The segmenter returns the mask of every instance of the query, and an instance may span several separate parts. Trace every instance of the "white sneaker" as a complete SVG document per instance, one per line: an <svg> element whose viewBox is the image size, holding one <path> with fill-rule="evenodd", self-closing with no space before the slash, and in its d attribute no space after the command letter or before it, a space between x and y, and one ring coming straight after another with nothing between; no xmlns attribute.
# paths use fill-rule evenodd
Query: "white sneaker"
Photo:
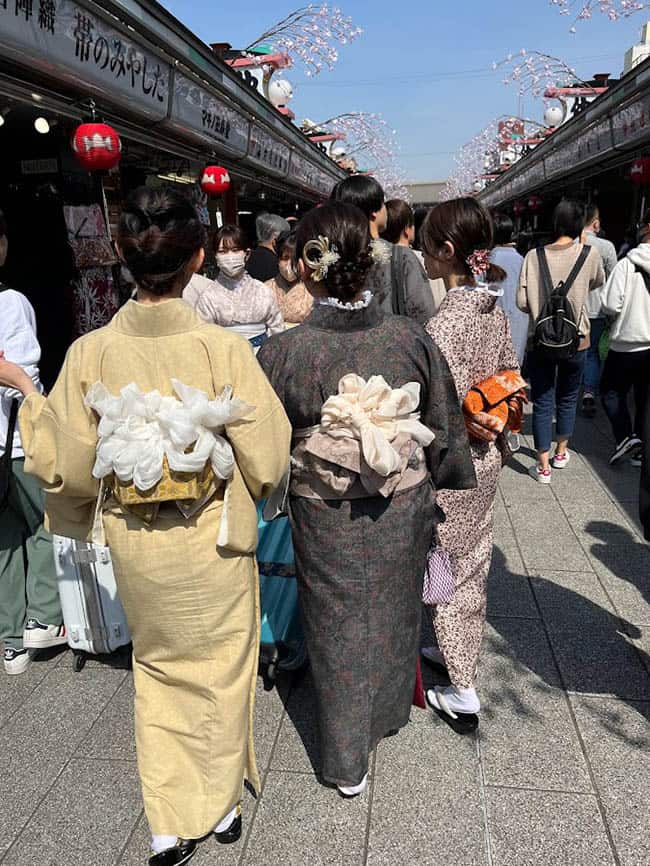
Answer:
<svg viewBox="0 0 650 866"><path fill-rule="evenodd" d="M29 619L24 630L23 643L26 648L33 649L43 649L67 643L67 637L65 625L45 625L34 619Z"/></svg>
<svg viewBox="0 0 650 866"><path fill-rule="evenodd" d="M25 672L31 661L31 655L27 649L20 650L10 647L5 647L4 652L4 666L6 674L11 675L19 675Z"/></svg>
<svg viewBox="0 0 650 866"><path fill-rule="evenodd" d="M538 482L544 484L550 484L552 479L552 473L550 469L544 470L537 464L536 464L529 468L529 475Z"/></svg>
<svg viewBox="0 0 650 866"><path fill-rule="evenodd" d="M353 798L363 793L367 789L368 775L367 773L357 786L337 786L341 795L346 798Z"/></svg>
<svg viewBox="0 0 650 866"><path fill-rule="evenodd" d="M568 450L562 454L556 453L552 459L551 462L552 467L556 469L563 469L567 467L571 459L571 455Z"/></svg>

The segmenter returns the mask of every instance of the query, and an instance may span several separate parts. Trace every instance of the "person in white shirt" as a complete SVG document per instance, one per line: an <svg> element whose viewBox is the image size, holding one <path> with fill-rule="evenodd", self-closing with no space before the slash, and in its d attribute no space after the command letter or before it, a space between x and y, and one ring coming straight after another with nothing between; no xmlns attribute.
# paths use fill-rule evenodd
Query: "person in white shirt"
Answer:
<svg viewBox="0 0 650 866"><path fill-rule="evenodd" d="M586 351L582 400L581 406L582 413L588 417L594 417L596 413L596 401L600 393L600 382L603 368L600 357L599 344L607 323L602 308L599 291L595 290L589 293L585 304L590 322L590 346ZM617 264L617 254L614 245L609 241L600 237L601 225L599 209L595 204L587 205L584 243L594 248L600 253L606 280L610 276Z"/></svg>
<svg viewBox="0 0 650 866"><path fill-rule="evenodd" d="M4 666L6 674L22 674L31 660L31 651L66 643L66 636L59 599L51 537L43 527L44 496L36 480L24 472L24 455L16 419L17 407L23 396L9 387L0 387L0 638L4 645ZM38 389L42 390L39 377L40 348L36 334L35 312L26 297L0 283L0 355L24 368ZM8 248L6 221L0 210L0 268L5 264Z"/></svg>
<svg viewBox="0 0 650 866"><path fill-rule="evenodd" d="M636 460L641 452L647 391L650 380L650 209L643 216L639 231L640 243L617 264L600 293L603 311L608 316L613 317L610 333L610 350L606 361L601 384L602 402L611 424L616 444L610 460L612 466L627 456ZM631 389L634 393L636 413L633 423L628 404Z"/></svg>

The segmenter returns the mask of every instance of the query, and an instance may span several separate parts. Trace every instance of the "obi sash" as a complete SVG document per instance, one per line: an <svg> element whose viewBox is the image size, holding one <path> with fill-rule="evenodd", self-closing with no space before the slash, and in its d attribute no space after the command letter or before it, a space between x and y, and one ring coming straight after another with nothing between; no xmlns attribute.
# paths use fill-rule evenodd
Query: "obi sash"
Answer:
<svg viewBox="0 0 650 866"><path fill-rule="evenodd" d="M250 324L238 324L229 326L227 330L237 333L244 337L248 340L256 351L267 341L266 325L263 323L252 323Z"/></svg>
<svg viewBox="0 0 650 866"><path fill-rule="evenodd" d="M119 395L112 395L101 382L94 383L84 401L99 417L96 457L93 473L123 509L133 512L147 523L154 521L161 506L172 503L187 519L203 508L226 483L225 498L227 499L227 484L234 472L235 460L232 447L223 434L226 425L250 414L255 408L232 396L232 388L226 387L220 396L211 401L206 393L172 378L171 383L177 396L163 396L157 391L144 393L133 383L122 389Z"/></svg>
<svg viewBox="0 0 650 866"><path fill-rule="evenodd" d="M434 440L434 434L419 421L420 385L414 381L393 390L380 375L366 380L354 374L349 374L340 380L338 394L331 396L323 405L320 424L311 428L294 431L294 446L292 451L290 491L292 495L311 499L354 499L380 496L385 497L414 488L429 477L424 450Z"/></svg>

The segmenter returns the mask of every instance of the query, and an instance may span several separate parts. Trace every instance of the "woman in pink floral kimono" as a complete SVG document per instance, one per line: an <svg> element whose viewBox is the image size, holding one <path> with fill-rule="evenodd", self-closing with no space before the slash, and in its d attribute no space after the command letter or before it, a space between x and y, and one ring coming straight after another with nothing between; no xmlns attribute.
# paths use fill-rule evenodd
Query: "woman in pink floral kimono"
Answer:
<svg viewBox="0 0 650 866"><path fill-rule="evenodd" d="M447 669L451 682L448 688L436 688L427 692L428 704L458 733L470 733L477 729L480 704L475 685L486 612L486 581L491 561L493 541L493 508L505 445L504 432L488 441L470 434L472 457L478 484L476 489L439 491L438 502L447 517L438 527L438 543L449 555L455 587L452 602L434 607L434 626L439 646L422 650L426 659ZM472 388L502 370L519 370L519 363L512 343L509 322L497 303L505 271L489 262L488 253L492 246L493 229L490 216L474 198L464 198L443 203L431 211L422 229L422 244L430 279L443 278L449 291L436 316L425 328L448 363L461 403Z"/></svg>

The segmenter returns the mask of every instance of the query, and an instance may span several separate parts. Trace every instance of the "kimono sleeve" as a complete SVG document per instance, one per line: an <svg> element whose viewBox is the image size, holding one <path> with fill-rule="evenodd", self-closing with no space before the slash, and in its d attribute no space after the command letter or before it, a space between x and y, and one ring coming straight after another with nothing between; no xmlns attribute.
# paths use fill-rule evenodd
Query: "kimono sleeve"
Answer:
<svg viewBox="0 0 650 866"><path fill-rule="evenodd" d="M423 266L412 251L405 248L397 247L401 254L406 312L408 317L423 325L436 315L437 307L431 289L431 285Z"/></svg>
<svg viewBox="0 0 650 866"><path fill-rule="evenodd" d="M428 393L424 395L421 413L421 421L435 433L435 439L427 450L428 461L435 488L453 490L474 489L477 485L465 423L453 378L444 357L436 345L428 340L425 346L428 356L430 379Z"/></svg>
<svg viewBox="0 0 650 866"><path fill-rule="evenodd" d="M20 433L25 455L25 470L36 477L48 494L84 500L94 500L97 495L99 483L92 475L97 443L97 423L94 413L84 402L85 388L80 366L81 350L76 343L70 349L55 385L48 397L38 394L31 394L24 401L19 414Z"/></svg>
<svg viewBox="0 0 650 866"><path fill-rule="evenodd" d="M508 317L504 315L504 337L502 343L499 357L498 370L520 370L520 365L518 357L513 344L510 321Z"/></svg>
<svg viewBox="0 0 650 866"><path fill-rule="evenodd" d="M240 340L232 347L233 395L256 407L252 415L227 426L227 435L235 453L237 465L252 496L256 501L265 498L278 486L288 468L290 455L291 427L283 407L246 341Z"/></svg>

